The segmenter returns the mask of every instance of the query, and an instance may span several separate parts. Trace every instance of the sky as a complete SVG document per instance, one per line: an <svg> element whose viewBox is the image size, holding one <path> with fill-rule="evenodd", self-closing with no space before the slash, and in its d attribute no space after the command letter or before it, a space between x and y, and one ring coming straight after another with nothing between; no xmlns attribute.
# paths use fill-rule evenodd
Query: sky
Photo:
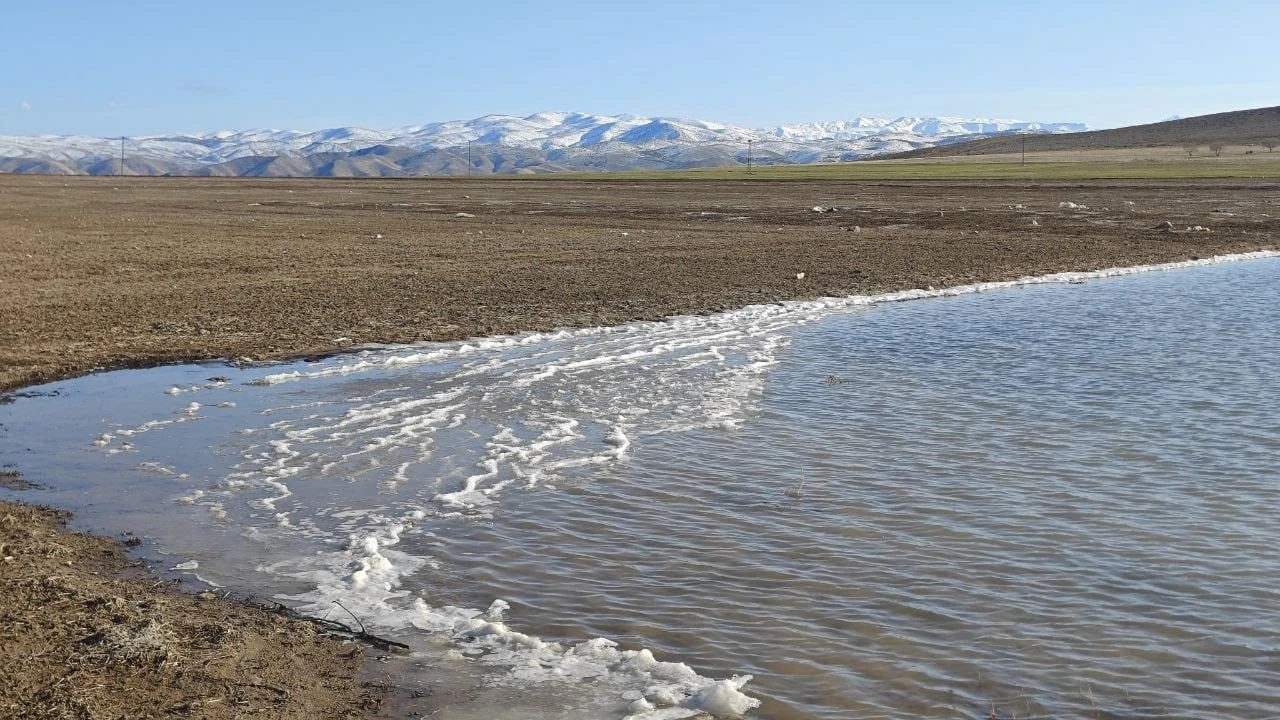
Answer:
<svg viewBox="0 0 1280 720"><path fill-rule="evenodd" d="M1280 105L1280 2L1246 0L1135 2L932 2L784 2L668 0L566 2L377 2L308 2L0 0L5 35L0 54L0 134L81 134L107 137L258 128L309 130L344 126L387 129L494 114L526 115L547 110L692 118L761 129L792 122L845 120L857 117L945 116L1084 123L1097 129L1231 110Z"/></svg>

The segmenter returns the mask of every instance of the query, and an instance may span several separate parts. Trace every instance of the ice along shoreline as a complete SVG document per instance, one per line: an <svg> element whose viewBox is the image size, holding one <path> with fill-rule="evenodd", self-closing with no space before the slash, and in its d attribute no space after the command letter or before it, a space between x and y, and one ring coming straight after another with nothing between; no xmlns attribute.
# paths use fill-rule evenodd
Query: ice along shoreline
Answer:
<svg viewBox="0 0 1280 720"><path fill-rule="evenodd" d="M752 306L723 314L740 318L742 314L771 315L790 312L799 322L806 322L814 316L873 304L934 297L945 297L1035 284L1075 282L1147 272L1280 256L1276 251L1261 251L1188 261L1083 272L1058 273L1009 281L986 283L935 290L911 290L874 296L859 296ZM729 681L716 681L717 685L705 685L706 692L701 695L692 694L672 705L689 701L689 711L699 707L710 710L714 708L732 714L744 706L736 694L745 678ZM497 636L506 635L507 629L500 625L501 606L486 611L473 613L469 619L481 624L466 628L466 632ZM534 342L547 337L558 337L566 333L598 333L623 331L618 328L586 328L549 334L536 334L487 339L501 346ZM652 656L643 656L644 651L614 651L607 641L593 641L586 648L620 653L611 662L640 663L651 668ZM298 379L300 375L284 373L262 377L266 385ZM369 365L359 367L339 366L318 372L355 372ZM463 348L477 348L476 341L456 345L455 351L464 354L474 351ZM521 642L540 640L513 632L511 637ZM661 322L680 323L680 317ZM399 352L415 346L396 346ZM724 703L713 702L713 696L719 696ZM372 355L377 355L379 350L366 350Z"/></svg>

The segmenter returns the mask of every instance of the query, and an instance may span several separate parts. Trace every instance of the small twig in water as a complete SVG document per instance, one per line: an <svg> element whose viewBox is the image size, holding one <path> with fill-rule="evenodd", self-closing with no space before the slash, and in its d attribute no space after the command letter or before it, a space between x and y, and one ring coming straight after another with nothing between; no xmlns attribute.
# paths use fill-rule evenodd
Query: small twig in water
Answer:
<svg viewBox="0 0 1280 720"><path fill-rule="evenodd" d="M272 602L255 606L290 618L315 624L330 632L345 634L354 638L384 649L395 651L410 651L409 645L368 633L358 617L338 601L333 602L349 613L360 625L360 631L338 621L304 615L280 603Z"/></svg>
<svg viewBox="0 0 1280 720"><path fill-rule="evenodd" d="M361 620L349 609L338 600L334 600L332 603L337 605L347 612L356 621L360 628L360 635L367 635L367 632Z"/></svg>

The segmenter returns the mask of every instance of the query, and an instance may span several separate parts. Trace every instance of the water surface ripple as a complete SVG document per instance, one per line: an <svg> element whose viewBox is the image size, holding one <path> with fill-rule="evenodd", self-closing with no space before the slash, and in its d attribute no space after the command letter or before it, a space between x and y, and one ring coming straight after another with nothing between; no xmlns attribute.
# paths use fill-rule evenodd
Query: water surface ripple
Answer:
<svg viewBox="0 0 1280 720"><path fill-rule="evenodd" d="M740 682L711 680L751 674L742 690L763 703L751 715L766 718L1280 718L1280 518L1274 508L1280 493L1280 260L1272 258L1069 284L1050 284L904 303L769 306L710 318L369 353L283 369L174 368L111 374L50 386L58 395L1 407L8 442L0 457L47 487L38 498L75 508L103 528L148 529L149 541L213 582L280 595L319 611L338 598L381 627L455 638L450 652L511 668L486 681L517 693L549 717L688 717L704 710L731 716Z"/></svg>

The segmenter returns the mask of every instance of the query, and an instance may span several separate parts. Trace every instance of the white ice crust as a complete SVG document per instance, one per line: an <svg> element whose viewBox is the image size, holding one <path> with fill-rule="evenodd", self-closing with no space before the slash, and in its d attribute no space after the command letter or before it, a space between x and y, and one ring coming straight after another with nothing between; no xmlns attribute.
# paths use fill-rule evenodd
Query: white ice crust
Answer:
<svg viewBox="0 0 1280 720"><path fill-rule="evenodd" d="M265 386L412 368L441 367L434 391L404 396L388 391L351 399L334 415L321 403L286 406L272 412L291 415L252 432L265 437L232 473L207 487L193 489L176 501L206 508L213 519L230 523L247 513L268 513L275 525L246 529L246 535L317 533L316 520L294 504L294 485L309 477L354 476L379 470L381 487L392 490L414 478L420 465L435 462L436 442L441 433L488 430L478 455L453 466L472 470L442 483L430 502L368 509L348 507L324 511L346 536L320 538L331 549L262 566L263 572L304 582L314 589L280 597L307 613L330 614L336 601L372 628L417 628L449 640L463 657L507 670L503 682L525 688L551 682L596 682L621 691L631 719L662 720L700 716L738 717L759 705L742 690L751 677L705 678L683 663L660 661L647 649L624 649L604 637L574 644L545 640L509 626L504 619L507 603L498 598L486 609L434 605L406 588L406 579L436 561L398 549L407 532L430 536L432 522L442 518L492 518L510 494L552 485L567 468L624 462L644 436L701 426L733 430L749 416L790 329L828 315L881 303L961 295L1044 283L1072 283L1136 273L1280 256L1278 252L1257 252L1151 266L1064 273L948 288L759 305L710 316L472 340L460 343L369 349L301 369L263 373L250 383ZM91 444L106 455L134 450L126 438L201 419L201 402L178 405L169 417L101 434ZM164 392L175 396L215 389L174 387ZM642 369L647 384L636 388L632 369ZM217 412L233 412L237 403L216 403ZM151 468L181 478L178 468Z"/></svg>

